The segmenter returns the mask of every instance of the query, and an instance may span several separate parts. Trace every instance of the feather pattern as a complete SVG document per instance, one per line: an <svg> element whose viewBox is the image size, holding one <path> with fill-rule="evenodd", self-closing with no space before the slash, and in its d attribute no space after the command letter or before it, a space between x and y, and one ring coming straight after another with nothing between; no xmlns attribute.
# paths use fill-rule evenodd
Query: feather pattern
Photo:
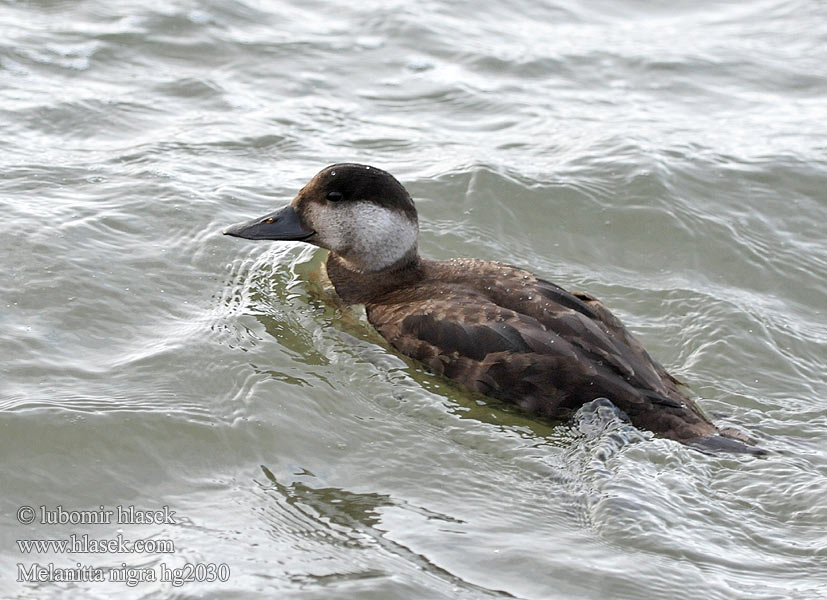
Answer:
<svg viewBox="0 0 827 600"><path fill-rule="evenodd" d="M474 390L519 405L539 415L555 418L567 417L582 404L598 397L608 397L637 425L680 441L714 434L718 431L701 413L697 406L679 390L677 380L671 378L619 321L596 299L583 293L571 293L524 270L506 264L473 259L456 259L449 261L420 261L411 285L398 286L364 300L369 321L399 351L426 364L432 371L449 377ZM329 270L334 281L338 272L334 260ZM375 288L364 281L361 290Z"/></svg>

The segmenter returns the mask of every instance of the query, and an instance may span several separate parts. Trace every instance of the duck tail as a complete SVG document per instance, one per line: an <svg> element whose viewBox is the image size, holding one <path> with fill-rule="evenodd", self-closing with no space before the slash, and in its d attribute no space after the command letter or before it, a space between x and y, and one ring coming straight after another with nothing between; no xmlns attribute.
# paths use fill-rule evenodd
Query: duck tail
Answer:
<svg viewBox="0 0 827 600"><path fill-rule="evenodd" d="M686 442L688 446L706 454L734 453L739 454L748 454L754 456L766 456L769 451L753 445L739 435L727 435L728 431L724 430L720 434L704 436L692 439Z"/></svg>

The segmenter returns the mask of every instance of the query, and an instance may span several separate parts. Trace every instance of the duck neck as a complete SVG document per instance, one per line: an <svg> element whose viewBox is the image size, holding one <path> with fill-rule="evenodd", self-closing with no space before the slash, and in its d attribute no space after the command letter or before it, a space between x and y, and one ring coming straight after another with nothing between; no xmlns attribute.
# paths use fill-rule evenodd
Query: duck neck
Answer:
<svg viewBox="0 0 827 600"><path fill-rule="evenodd" d="M415 250L389 266L377 271L363 271L356 268L336 253L330 252L326 264L327 273L338 295L348 304L366 304L393 290L413 284L422 279L422 262L418 254Z"/></svg>

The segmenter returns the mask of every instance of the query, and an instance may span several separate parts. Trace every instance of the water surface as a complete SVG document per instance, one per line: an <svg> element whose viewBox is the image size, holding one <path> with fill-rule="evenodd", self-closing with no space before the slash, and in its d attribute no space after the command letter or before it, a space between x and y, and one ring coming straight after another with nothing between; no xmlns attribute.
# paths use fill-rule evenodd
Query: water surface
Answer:
<svg viewBox="0 0 827 600"><path fill-rule="evenodd" d="M3 498L0 525L0 596L27 598L594 598L672 598L676 593L719 599L827 598L827 324L827 103L827 8L820 2L679 3L423 2L247 1L89 2L0 2L0 200L5 231L0 240L0 445ZM418 201L422 254L435 258L470 256L509 261L571 289L587 289L611 307L674 374L687 382L715 422L747 432L772 453L765 460L705 455L632 429L599 402L564 426L538 422L470 395L393 353L358 311L330 305L318 273L325 253L295 243L255 244L220 236L221 227L283 205L321 167L341 160L372 164L397 174ZM19 566L161 569L161 565L227 564L227 582L18 583ZM20 506L74 509L133 507L176 510L175 524L21 525ZM16 540L117 536L174 541L173 553L22 553Z"/></svg>

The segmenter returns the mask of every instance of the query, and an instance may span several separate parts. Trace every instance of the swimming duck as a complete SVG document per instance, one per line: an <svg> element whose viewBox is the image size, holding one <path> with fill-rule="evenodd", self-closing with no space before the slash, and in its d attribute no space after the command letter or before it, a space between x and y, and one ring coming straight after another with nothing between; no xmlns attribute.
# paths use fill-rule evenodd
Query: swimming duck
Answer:
<svg viewBox="0 0 827 600"><path fill-rule="evenodd" d="M640 343L599 300L583 292L570 292L521 268L502 263L468 258L438 261L421 258L418 252L418 217L412 198L402 184L389 173L371 166L350 163L327 166L302 188L290 204L267 215L226 228L224 234L254 240L300 240L329 250L327 273L338 295L348 304L364 304L369 322L400 352L425 364L429 369L481 393L519 406L532 414L555 419L566 418L585 403L600 397L608 398L638 427L707 452L724 451L763 454L734 431L718 430L679 387L680 382L649 356Z"/></svg>

